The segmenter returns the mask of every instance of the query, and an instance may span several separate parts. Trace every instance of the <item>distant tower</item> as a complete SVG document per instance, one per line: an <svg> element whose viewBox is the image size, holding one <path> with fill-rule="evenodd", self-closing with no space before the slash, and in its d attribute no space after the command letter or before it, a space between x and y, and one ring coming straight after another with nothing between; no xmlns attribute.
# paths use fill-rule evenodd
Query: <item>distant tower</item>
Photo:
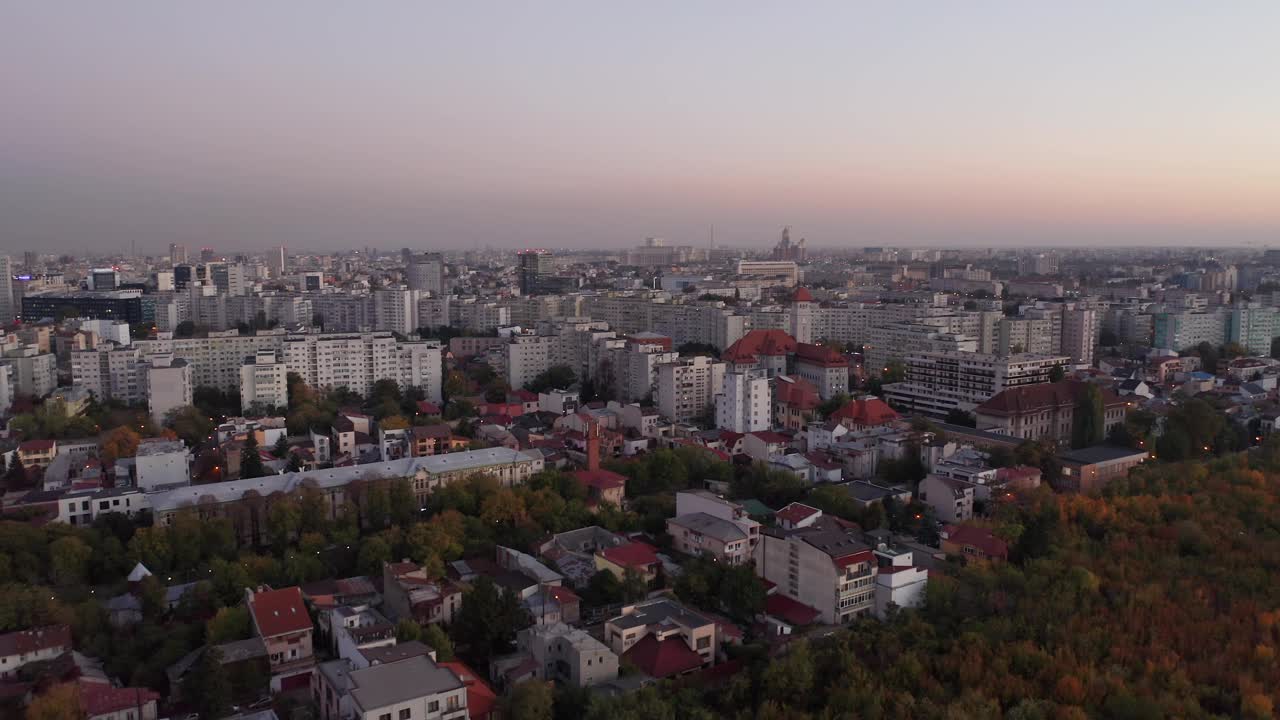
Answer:
<svg viewBox="0 0 1280 720"><path fill-rule="evenodd" d="M797 342L812 343L813 309L813 298L809 290L803 287L798 287L793 295L790 313L790 333Z"/></svg>
<svg viewBox="0 0 1280 720"><path fill-rule="evenodd" d="M551 274L552 268L552 256L548 251L540 249L531 249L518 252L518 276L521 295L532 295L542 291L544 283L543 279Z"/></svg>
<svg viewBox="0 0 1280 720"><path fill-rule="evenodd" d="M277 272L277 277L283 278L285 276L287 269L287 248L283 245L278 248L278 257L272 258L274 259Z"/></svg>
<svg viewBox="0 0 1280 720"><path fill-rule="evenodd" d="M187 263L187 250L184 244L172 243L169 246L169 253L171 265L177 265Z"/></svg>

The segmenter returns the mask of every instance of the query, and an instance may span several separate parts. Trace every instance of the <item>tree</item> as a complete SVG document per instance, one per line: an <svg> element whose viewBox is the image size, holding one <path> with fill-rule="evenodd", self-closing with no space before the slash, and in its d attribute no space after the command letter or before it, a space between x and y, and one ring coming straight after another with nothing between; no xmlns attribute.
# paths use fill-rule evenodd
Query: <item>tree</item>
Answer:
<svg viewBox="0 0 1280 720"><path fill-rule="evenodd" d="M944 420L947 424L957 425L969 427L976 427L976 419L973 414L958 408L952 408L947 414Z"/></svg>
<svg viewBox="0 0 1280 720"><path fill-rule="evenodd" d="M1206 341L1201 343L1197 346L1195 351L1200 357L1203 370L1208 373L1212 374L1216 374L1218 370L1219 355L1217 350L1213 345Z"/></svg>
<svg viewBox="0 0 1280 720"><path fill-rule="evenodd" d="M85 714L82 703L79 689L75 683L70 682L57 685L36 696L27 707L25 714L26 720L81 720Z"/></svg>
<svg viewBox="0 0 1280 720"><path fill-rule="evenodd" d="M516 631L527 624L527 612L523 609L514 593L501 592L488 576L482 576L474 582L471 590L465 594L453 627L454 637L465 650L469 658L479 666L486 666L492 655L510 652L514 641Z"/></svg>
<svg viewBox="0 0 1280 720"><path fill-rule="evenodd" d="M272 453L277 459L284 459L289 453L289 443L286 435L282 433L278 438L274 445Z"/></svg>
<svg viewBox="0 0 1280 720"><path fill-rule="evenodd" d="M1048 376L1049 381L1055 383L1064 379L1065 375L1064 365L1058 364L1051 366Z"/></svg>
<svg viewBox="0 0 1280 720"><path fill-rule="evenodd" d="M1108 328L1105 328L1100 331L1099 338L1099 345L1106 347L1113 347L1119 345L1119 339L1115 331Z"/></svg>
<svg viewBox="0 0 1280 720"><path fill-rule="evenodd" d="M539 393L554 389L566 389L574 385L577 376L571 367L563 365L556 365L541 373L525 385L526 390Z"/></svg>
<svg viewBox="0 0 1280 720"><path fill-rule="evenodd" d="M195 332L195 322L188 320L177 323L174 329L174 338L190 338L194 336Z"/></svg>
<svg viewBox="0 0 1280 720"><path fill-rule="evenodd" d="M256 434L251 432L246 439L245 444L241 452L240 477L244 479L258 478L268 474L260 454Z"/></svg>
<svg viewBox="0 0 1280 720"><path fill-rule="evenodd" d="M1077 449L1101 444L1105 438L1105 410L1100 389L1094 383L1085 383L1077 396L1072 419L1072 447Z"/></svg>
<svg viewBox="0 0 1280 720"><path fill-rule="evenodd" d="M198 446L207 440L213 429L213 424L209 417L193 406L189 405L173 409L166 415L164 425L172 430L176 435L190 446Z"/></svg>
<svg viewBox="0 0 1280 720"><path fill-rule="evenodd" d="M199 662L187 675L183 683L183 697L197 709L201 718L217 718L227 716L231 710L233 689L226 667L222 664L220 651L215 647L207 647L203 653Z"/></svg>
<svg viewBox="0 0 1280 720"><path fill-rule="evenodd" d="M50 546L50 554L51 576L57 584L63 587L81 585L86 581L89 563L93 554L92 548L77 536L66 536L53 541Z"/></svg>
<svg viewBox="0 0 1280 720"><path fill-rule="evenodd" d="M114 464L116 459L124 457L134 457L141 439L140 435L131 427L121 426L112 429L106 434L100 444L101 457L106 464Z"/></svg>
<svg viewBox="0 0 1280 720"><path fill-rule="evenodd" d="M817 413L823 418L827 418L833 413L846 405L850 399L848 395L844 393L838 393L827 400L820 403L816 409Z"/></svg>
<svg viewBox="0 0 1280 720"><path fill-rule="evenodd" d="M367 575L381 575L383 565L391 560L391 548L385 540L378 536L372 536L361 541L357 562L360 572Z"/></svg>
<svg viewBox="0 0 1280 720"><path fill-rule="evenodd" d="M904 381L906 378L906 365L901 359L894 359L889 361L881 373L880 379L882 384L890 384Z"/></svg>
<svg viewBox="0 0 1280 720"><path fill-rule="evenodd" d="M406 429L410 427L410 423L404 416L397 414L393 414L379 421L379 428L386 431Z"/></svg>
<svg viewBox="0 0 1280 720"><path fill-rule="evenodd" d="M551 684L546 681L535 678L518 684L511 691L506 700L504 716L512 720L551 720L553 715L554 697Z"/></svg>
<svg viewBox="0 0 1280 720"><path fill-rule="evenodd" d="M24 465L20 455L15 452L12 457L5 475L5 479L7 484L10 489L24 488L27 484L28 480Z"/></svg>
<svg viewBox="0 0 1280 720"><path fill-rule="evenodd" d="M1270 349L1270 357L1274 359L1280 359L1280 335L1271 340Z"/></svg>
<svg viewBox="0 0 1280 720"><path fill-rule="evenodd" d="M447 633L437 624L430 624L424 629L421 639L424 643L436 651L438 661L451 662L455 657L453 644Z"/></svg>
<svg viewBox="0 0 1280 720"><path fill-rule="evenodd" d="M423 628L414 619L406 617L401 619L396 626L396 639L398 643L403 643L422 640Z"/></svg>
<svg viewBox="0 0 1280 720"><path fill-rule="evenodd" d="M252 634L252 628L248 611L244 605L221 607L205 624L206 644L215 645L249 638Z"/></svg>

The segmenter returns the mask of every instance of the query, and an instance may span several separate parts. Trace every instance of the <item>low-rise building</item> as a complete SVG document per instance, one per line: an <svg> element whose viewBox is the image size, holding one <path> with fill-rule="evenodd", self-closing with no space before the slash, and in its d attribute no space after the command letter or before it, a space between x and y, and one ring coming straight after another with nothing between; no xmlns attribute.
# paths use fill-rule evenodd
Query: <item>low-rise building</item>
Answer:
<svg viewBox="0 0 1280 720"><path fill-rule="evenodd" d="M312 642L313 626L299 588L295 586L276 590L264 588L246 589L245 596L255 632L266 647L271 675L270 687L274 693L308 687L315 662Z"/></svg>
<svg viewBox="0 0 1280 720"><path fill-rule="evenodd" d="M466 686L452 670L439 666L430 656L414 655L407 658L358 668L346 660L336 660L319 665L311 686L313 698L319 709L320 720L461 720L468 717L468 710Z"/></svg>
<svg viewBox="0 0 1280 720"><path fill-rule="evenodd" d="M928 474L919 484L917 496L920 501L932 507L938 520L949 523L964 522L973 516L973 506L976 499L976 485L961 479L934 474Z"/></svg>
<svg viewBox="0 0 1280 720"><path fill-rule="evenodd" d="M875 606L874 588L877 571L871 547L861 540L853 525L823 514L815 508L794 504L775 513L780 525L764 531L756 563L757 574L776 585L775 592L813 609L824 624L846 624L858 617L872 613Z"/></svg>
<svg viewBox="0 0 1280 720"><path fill-rule="evenodd" d="M945 526L941 534L941 550L948 555L984 561L1007 561L1009 553L1008 543L998 537L988 528L965 523Z"/></svg>
<svg viewBox="0 0 1280 720"><path fill-rule="evenodd" d="M1068 492L1090 492L1100 489L1113 479L1126 476L1130 470L1144 462L1148 456L1147 451L1137 451L1130 448L1102 445L1067 451L1058 456L1062 466L1061 475L1052 485L1058 490Z"/></svg>
<svg viewBox="0 0 1280 720"><path fill-rule="evenodd" d="M583 630L571 627L563 623L537 625L520 631L517 635L517 645L521 654L527 655L536 665L532 672L533 679L552 680L574 687L587 687L614 680L618 675L619 660L617 655L607 646Z"/></svg>
<svg viewBox="0 0 1280 720"><path fill-rule="evenodd" d="M20 668L30 663L52 660L73 649L72 635L70 627L65 625L57 625L7 633L0 635L0 678L8 679L15 676Z"/></svg>
<svg viewBox="0 0 1280 720"><path fill-rule="evenodd" d="M686 674L715 664L720 651L721 640L716 621L692 610L669 598L660 598L623 607L620 614L607 621L605 627L605 638L613 652L651 677L663 678Z"/></svg>

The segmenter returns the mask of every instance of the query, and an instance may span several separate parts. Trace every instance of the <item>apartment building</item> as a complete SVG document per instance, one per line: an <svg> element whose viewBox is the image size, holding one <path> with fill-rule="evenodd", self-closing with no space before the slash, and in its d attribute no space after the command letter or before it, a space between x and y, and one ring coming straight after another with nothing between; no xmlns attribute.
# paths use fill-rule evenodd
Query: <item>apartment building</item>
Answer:
<svg viewBox="0 0 1280 720"><path fill-rule="evenodd" d="M716 427L721 429L739 433L745 433L769 429L771 425L771 403L770 380L763 371L750 371L748 372L731 372L724 375L722 391L715 396L716 416Z"/></svg>
<svg viewBox="0 0 1280 720"><path fill-rule="evenodd" d="M256 409L263 413L273 412L275 408L288 407L287 368L274 350L263 350L245 359L241 369L240 393L242 412L248 413Z"/></svg>
<svg viewBox="0 0 1280 720"><path fill-rule="evenodd" d="M64 654L72 651L73 645L71 629L66 625L56 625L0 634L0 678L7 679L16 677L21 668L30 663L51 661Z"/></svg>
<svg viewBox="0 0 1280 720"><path fill-rule="evenodd" d="M680 354L671 350L671 339L651 333L638 333L625 339L606 340L606 349L602 351L598 374L602 381L609 383L613 389L614 395L619 402L627 403L643 400L654 394L658 378L658 367L663 364L677 362Z"/></svg>
<svg viewBox="0 0 1280 720"><path fill-rule="evenodd" d="M376 380L385 379L400 381L401 377L397 341L388 331L345 335L289 335L284 340L284 358L289 371L297 373L309 385L315 387L346 387L361 395L369 395Z"/></svg>
<svg viewBox="0 0 1280 720"><path fill-rule="evenodd" d="M902 360L914 353L926 352L977 353L978 337L954 333L924 319L918 321L894 323L872 327L869 332L869 342L864 348L864 365L868 372L874 375L882 374L891 360Z"/></svg>
<svg viewBox="0 0 1280 720"><path fill-rule="evenodd" d="M976 484L961 479L931 473L921 480L918 487L917 498L922 502L932 507L938 520L949 523L965 522L973 517L973 508L977 493Z"/></svg>
<svg viewBox="0 0 1280 720"><path fill-rule="evenodd" d="M43 398L57 387L56 355L48 352L41 352L36 345L27 345L6 352L2 362L11 367L16 393L35 398Z"/></svg>
<svg viewBox="0 0 1280 720"><path fill-rule="evenodd" d="M151 365L147 370L147 399L149 412L153 420L158 423L163 423L167 415L172 411L192 404L194 391L192 368L186 360L167 354L156 354L149 357Z"/></svg>
<svg viewBox="0 0 1280 720"><path fill-rule="evenodd" d="M1181 350L1195 347L1202 342L1207 342L1216 347L1224 343L1227 336L1228 320L1227 313L1219 308L1212 311L1199 312L1188 310L1176 310L1154 313L1152 319L1152 346L1158 349Z"/></svg>
<svg viewBox="0 0 1280 720"><path fill-rule="evenodd" d="M135 404L145 400L147 391L146 372L150 361L144 361L141 351L137 348L113 345L108 343L94 349L74 350L70 354L72 385L83 387L100 400L115 399L127 404Z"/></svg>
<svg viewBox="0 0 1280 720"><path fill-rule="evenodd" d="M693 515L703 515L734 525L745 538L745 547L730 548L724 557L734 557L740 562L751 558L760 539L761 525L753 519L742 505L719 496L706 490L698 490L681 491L676 494L676 518ZM688 554L701 554L696 551Z"/></svg>
<svg viewBox="0 0 1280 720"><path fill-rule="evenodd" d="M419 325L419 314L418 309L419 291L402 288L381 288L373 291L371 296L372 304L373 329L395 332L405 336L416 332Z"/></svg>
<svg viewBox="0 0 1280 720"><path fill-rule="evenodd" d="M716 395L722 391L726 368L726 364L703 356L696 356L658 366L657 406L661 415L674 422L689 422L705 413L711 408Z"/></svg>
<svg viewBox="0 0 1280 720"><path fill-rule="evenodd" d="M414 341L398 343L400 375L398 380L402 388L416 387L422 390L427 401L440 404L443 400L442 390L443 382L443 346L437 341Z"/></svg>
<svg viewBox="0 0 1280 720"><path fill-rule="evenodd" d="M883 386L885 397L895 406L941 418L953 409L970 410L1006 389L1048 382L1051 368L1068 364L1069 357L1026 353L1004 357L967 352L919 352L906 355L906 381Z"/></svg>
<svg viewBox="0 0 1280 720"><path fill-rule="evenodd" d="M816 610L820 621L826 624L842 624L873 612L875 605L875 587L877 571L872 549L861 541L856 527L805 506L792 505L775 513L780 525L763 531L756 563L757 574L776 585L775 592Z"/></svg>
<svg viewBox="0 0 1280 720"><path fill-rule="evenodd" d="M238 390L240 381L240 369L246 357L254 356L261 350L282 351L286 332L282 330L269 330L250 335L241 335L235 330L220 332L210 332L207 337L195 338L174 338L170 335L151 340L140 340L133 343L144 359L154 355L167 355L187 361L191 369L193 382L196 387L208 386L227 391Z"/></svg>

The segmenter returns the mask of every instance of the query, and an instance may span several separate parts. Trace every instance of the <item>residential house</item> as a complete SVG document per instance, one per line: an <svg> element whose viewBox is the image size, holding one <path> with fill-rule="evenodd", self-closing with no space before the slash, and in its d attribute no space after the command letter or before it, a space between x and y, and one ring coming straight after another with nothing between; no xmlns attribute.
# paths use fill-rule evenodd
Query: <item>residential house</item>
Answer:
<svg viewBox="0 0 1280 720"><path fill-rule="evenodd" d="M634 665L651 678L665 678L686 674L715 664L720 651L721 640L717 631L717 624L713 619L689 609L671 598L659 598L624 607L619 615L606 622L604 633L609 647L625 661Z"/></svg>
<svg viewBox="0 0 1280 720"><path fill-rule="evenodd" d="M276 590L260 587L256 589L246 589L245 596L256 634L266 647L271 675L270 687L274 693L308 687L315 662L313 646L313 626L299 588L295 586Z"/></svg>
<svg viewBox="0 0 1280 720"><path fill-rule="evenodd" d="M520 631L517 635L518 654L532 659L531 678L541 680L551 680L573 687L587 687L614 680L618 677L619 661L618 655L606 645L583 630L571 627L562 622L548 625L537 625Z"/></svg>
<svg viewBox="0 0 1280 720"><path fill-rule="evenodd" d="M984 561L1004 561L1008 560L1009 550L1007 542L997 536L988 528L970 524L946 525L941 534L941 548L945 554Z"/></svg>
<svg viewBox="0 0 1280 720"><path fill-rule="evenodd" d="M431 578L422 566L406 561L383 564L383 608L392 620L412 619L423 625L438 623L450 624L461 605L463 590L451 580Z"/></svg>
<svg viewBox="0 0 1280 720"><path fill-rule="evenodd" d="M72 633L68 625L55 625L7 633L0 636L0 678L8 679L14 677L22 666L35 662L50 661L73 649Z"/></svg>
<svg viewBox="0 0 1280 720"><path fill-rule="evenodd" d="M745 434L743 438L743 452L755 460L765 462L775 455L781 455L785 453L790 443L790 437L774 431L759 431Z"/></svg>
<svg viewBox="0 0 1280 720"><path fill-rule="evenodd" d="M947 523L955 523L969 520L973 514L973 506L977 496L975 484L966 481L941 475L929 474L919 483L917 496L920 501L932 507L938 520Z"/></svg>
<svg viewBox="0 0 1280 720"><path fill-rule="evenodd" d="M751 550L754 544L742 527L733 522L701 512L694 512L667 519L667 533L671 536L674 549L688 555L709 557L719 562L735 565L748 563L751 559Z"/></svg>
<svg viewBox="0 0 1280 720"><path fill-rule="evenodd" d="M817 389L809 382L801 378L789 376L778 376L771 380L773 395L773 415L775 426L790 430L799 431L811 422L815 416L820 400Z"/></svg>
<svg viewBox="0 0 1280 720"><path fill-rule="evenodd" d="M603 548L594 553L596 571L609 570L620 580L625 580L628 570L639 576L648 587L653 587L658 579L661 567L661 563L653 546L643 542L633 541L620 546Z"/></svg>
<svg viewBox="0 0 1280 720"><path fill-rule="evenodd" d="M357 668L349 660L335 660L319 665L312 684L313 698L319 709L320 720L464 720L468 715L466 686L454 671L439 665L429 656L416 655L404 659Z"/></svg>

